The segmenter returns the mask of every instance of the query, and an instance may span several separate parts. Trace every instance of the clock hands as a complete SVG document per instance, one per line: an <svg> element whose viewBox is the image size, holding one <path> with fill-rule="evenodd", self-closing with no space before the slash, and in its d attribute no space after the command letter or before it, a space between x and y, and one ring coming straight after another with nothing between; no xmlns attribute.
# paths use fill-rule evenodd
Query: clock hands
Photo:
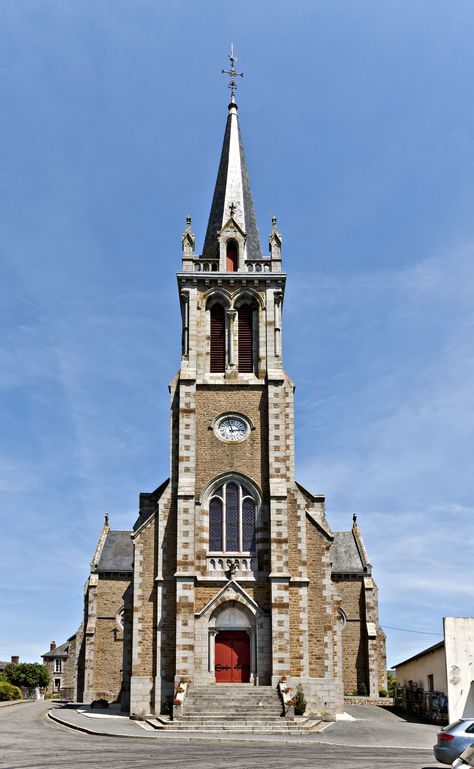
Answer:
<svg viewBox="0 0 474 769"><path fill-rule="evenodd" d="M218 432L223 440L226 440L230 442L242 441L246 436L247 430L246 424L235 418L231 418L227 417L221 421L218 428Z"/></svg>

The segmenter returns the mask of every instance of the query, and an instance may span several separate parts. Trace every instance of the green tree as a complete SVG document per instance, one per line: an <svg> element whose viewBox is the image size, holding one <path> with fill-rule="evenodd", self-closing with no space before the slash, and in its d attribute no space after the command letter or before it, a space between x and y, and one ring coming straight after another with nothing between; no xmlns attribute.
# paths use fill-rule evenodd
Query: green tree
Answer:
<svg viewBox="0 0 474 769"><path fill-rule="evenodd" d="M387 688L389 697L394 697L395 695L395 687L397 682L395 677L391 671L387 671Z"/></svg>
<svg viewBox="0 0 474 769"><path fill-rule="evenodd" d="M8 682L18 687L24 687L30 689L38 687L43 688L47 687L51 679L47 668L39 663L21 663L16 665L12 664L7 665L5 669L5 676Z"/></svg>

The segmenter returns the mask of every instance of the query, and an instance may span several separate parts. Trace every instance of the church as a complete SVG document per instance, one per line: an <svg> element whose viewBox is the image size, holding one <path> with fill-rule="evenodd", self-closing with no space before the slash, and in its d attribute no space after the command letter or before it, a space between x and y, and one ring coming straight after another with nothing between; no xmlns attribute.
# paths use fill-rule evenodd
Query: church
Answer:
<svg viewBox="0 0 474 769"><path fill-rule="evenodd" d="M75 698L86 703L99 698L121 702L123 710L138 718L157 714L182 689L216 692L224 685L276 691L281 680L303 688L309 714L341 712L344 694L365 693L375 697L386 685L385 636L379 624L377 588L356 517L348 531L332 531L326 515L324 495L312 493L296 481L294 453L294 385L284 368L282 356L283 313L286 277L282 262L282 236L273 217L267 255L262 252L239 124L235 90L235 58L231 56L231 94L219 166L202 253L196 254L191 218L187 219L182 241L182 262L176 278L182 322L180 367L170 386L170 477L151 492L140 494L138 517L130 531L114 531L106 520L95 550L85 588L83 625L74 638L76 653Z"/></svg>

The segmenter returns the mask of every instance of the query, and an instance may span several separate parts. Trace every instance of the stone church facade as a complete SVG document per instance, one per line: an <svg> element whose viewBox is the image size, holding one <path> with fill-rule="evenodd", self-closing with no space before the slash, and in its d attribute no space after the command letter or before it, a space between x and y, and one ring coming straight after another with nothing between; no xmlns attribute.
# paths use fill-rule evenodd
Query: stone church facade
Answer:
<svg viewBox="0 0 474 769"><path fill-rule="evenodd" d="M189 677L195 685L212 687L230 683L274 687L283 676L303 686L310 713L343 709L343 695L364 687L371 696L386 686L385 637L379 625L377 589L357 521L349 531L333 532L326 517L324 496L307 491L294 478L294 385L284 369L282 357L282 321L286 276L282 269L282 239L274 218L269 239L269 256L262 255L238 120L237 105L232 95L216 183L202 256L194 253L195 241L189 218L182 239L182 265L177 277L182 320L182 353L179 371L170 385L170 477L153 492L140 494L139 516L132 531L111 531L107 518L95 551L85 589L84 620L77 652L76 697L86 702L101 697L122 702L123 709L138 717L159 713L163 700L172 696L181 677Z"/></svg>

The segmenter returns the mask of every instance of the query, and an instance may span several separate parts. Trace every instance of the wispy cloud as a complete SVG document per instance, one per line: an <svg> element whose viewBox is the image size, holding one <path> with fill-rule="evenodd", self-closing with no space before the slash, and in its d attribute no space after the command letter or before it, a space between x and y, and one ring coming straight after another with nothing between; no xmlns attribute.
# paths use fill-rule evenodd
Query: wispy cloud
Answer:
<svg viewBox="0 0 474 769"><path fill-rule="evenodd" d="M470 245L387 276L361 276L360 280L331 278L322 290L321 308L314 313L320 317L327 302L333 310L345 305L350 316L344 319L342 333L349 335L356 349L352 352L344 341L345 361L338 359L338 380L328 377L334 387L314 402L306 395L298 416L300 445L299 476L304 484L326 492L329 518L335 528L349 528L351 511L357 510L379 586L383 617L385 605L397 613L399 625L412 609L418 609L424 626L434 627L445 614L469 614L472 610L472 589L464 574L474 543L472 492L472 454L474 435L474 305L474 248ZM313 421L315 441L308 441L304 426ZM357 307L348 295L357 290L360 300ZM354 393L350 388L350 373L354 373ZM324 299L331 286L332 297ZM427 642L420 636L419 645Z"/></svg>

